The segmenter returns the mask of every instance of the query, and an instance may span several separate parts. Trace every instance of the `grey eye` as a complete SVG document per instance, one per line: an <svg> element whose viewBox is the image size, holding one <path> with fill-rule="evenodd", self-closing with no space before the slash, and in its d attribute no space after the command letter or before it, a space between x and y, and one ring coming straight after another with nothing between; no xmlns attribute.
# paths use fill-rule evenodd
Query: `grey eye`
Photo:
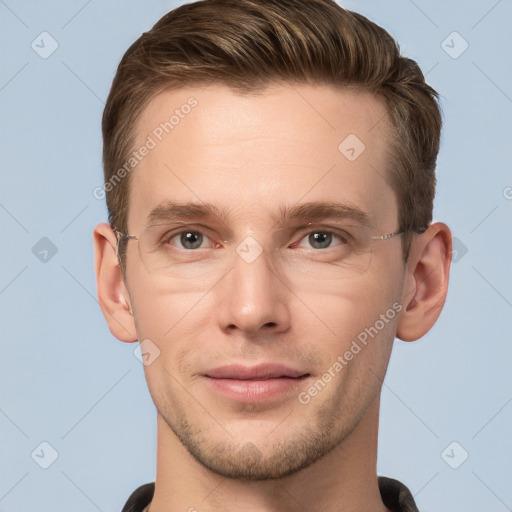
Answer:
<svg viewBox="0 0 512 512"><path fill-rule="evenodd" d="M200 232L185 231L180 234L180 242L185 249L195 249L201 246L203 241L203 236Z"/></svg>
<svg viewBox="0 0 512 512"><path fill-rule="evenodd" d="M332 241L332 233L328 232L313 232L309 235L308 240L312 247L317 249L321 249L329 247Z"/></svg>

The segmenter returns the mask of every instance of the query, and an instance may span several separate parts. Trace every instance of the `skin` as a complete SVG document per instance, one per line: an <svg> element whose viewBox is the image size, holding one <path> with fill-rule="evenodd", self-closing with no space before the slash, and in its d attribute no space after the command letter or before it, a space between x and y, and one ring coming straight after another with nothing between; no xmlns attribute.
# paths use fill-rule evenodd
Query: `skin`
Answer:
<svg viewBox="0 0 512 512"><path fill-rule="evenodd" d="M424 234L415 236L407 265L401 258L401 236L374 243L371 258L364 272L349 277L332 259L303 266L292 257L302 250L307 258L313 257L304 222L287 231L274 220L281 206L316 201L354 205L367 213L376 236L393 232L399 227L395 193L384 180L388 126L384 105L374 95L322 86L284 84L273 86L260 95L240 95L221 85L164 92L154 98L141 116L137 132L140 145L166 117L193 95L199 103L139 164L130 177L128 226L130 235L143 233L149 211L164 200L203 202L229 209L224 222L217 217L190 222L208 234L198 261L180 263L179 270L167 279L147 271L135 240L128 242L126 280L122 278L115 253L116 239L108 224L100 223L94 231L95 260L99 302L113 336L126 343L150 338L161 354L143 370L158 414L157 475L151 512L172 512L182 510L214 511L289 512L300 510L329 512L386 511L378 490L376 468L378 421L380 393L394 338L412 342L425 334L437 320L446 298L451 252L451 232L444 223L433 223ZM203 375L209 368L238 363L251 366L265 362L280 362L310 375L296 390L264 403L242 403L226 398L210 388ZM305 406L297 397L317 381L350 346L353 340L397 302L402 310ZM365 143L364 153L350 162L337 148L350 133ZM264 251L249 264L234 249L250 235ZM318 222L321 227L337 227L336 219Z"/></svg>

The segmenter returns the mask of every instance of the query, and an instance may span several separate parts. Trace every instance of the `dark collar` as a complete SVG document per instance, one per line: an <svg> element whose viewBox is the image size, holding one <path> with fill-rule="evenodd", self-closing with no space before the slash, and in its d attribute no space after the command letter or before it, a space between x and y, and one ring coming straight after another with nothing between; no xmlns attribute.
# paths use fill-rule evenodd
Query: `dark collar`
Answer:
<svg viewBox="0 0 512 512"><path fill-rule="evenodd" d="M385 477L379 475L378 480L379 488L383 502L388 509L392 512L419 512L412 495L408 488L398 480ZM155 483L148 483L137 488L131 495L122 510L122 512L141 512L151 501L153 497L155 487Z"/></svg>

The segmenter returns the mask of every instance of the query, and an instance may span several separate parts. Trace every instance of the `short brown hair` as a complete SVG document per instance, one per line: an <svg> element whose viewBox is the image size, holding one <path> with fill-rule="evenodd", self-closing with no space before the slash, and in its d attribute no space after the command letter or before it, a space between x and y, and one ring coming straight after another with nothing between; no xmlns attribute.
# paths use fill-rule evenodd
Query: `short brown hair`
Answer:
<svg viewBox="0 0 512 512"><path fill-rule="evenodd" d="M163 16L152 28L133 43L121 60L108 97L102 119L104 179L109 183L134 149L137 122L143 110L154 97L165 90L214 83L223 84L242 94L262 91L272 83L305 83L350 88L374 93L384 100L392 128L386 174L397 198L400 229L404 231L403 252L404 262L408 257L413 232L423 230L431 223L436 181L435 170L442 122L437 93L426 81L416 61L401 56L398 44L385 30L360 14L343 9L333 0L202 0L180 6ZM110 224L120 232L127 233L128 198L130 181L128 177L105 189ZM124 245L119 246L120 264L124 274Z"/></svg>

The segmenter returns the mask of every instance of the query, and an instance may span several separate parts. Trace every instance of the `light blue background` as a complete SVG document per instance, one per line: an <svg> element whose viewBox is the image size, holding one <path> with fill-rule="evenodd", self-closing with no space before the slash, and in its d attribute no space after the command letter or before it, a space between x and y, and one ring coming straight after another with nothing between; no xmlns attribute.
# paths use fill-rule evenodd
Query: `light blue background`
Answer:
<svg viewBox="0 0 512 512"><path fill-rule="evenodd" d="M119 511L133 489L155 479L156 415L145 382L142 366L132 353L136 345L119 343L109 332L97 302L92 249L92 229L107 218L104 202L93 198L92 190L102 183L100 118L118 61L131 43L166 12L182 2L129 0L7 1L0 1L0 122L1 157L0 218L2 249L0 276L1 353L0 362L0 512L70 512ZM511 374L512 262L511 226L512 192L511 155L512 136L512 2L508 0L453 1L399 0L351 1L342 3L384 26L399 42L404 53L418 61L430 82L441 94L445 122L439 164L435 218L449 223L458 241L458 259L453 265L448 299L440 320L422 341L407 344L397 340L383 390L378 473L400 479L410 487L422 512L501 512L512 508ZM42 31L48 31L60 46L48 59L42 59L30 46ZM30 454L45 440L60 454L46 471L36 464ZM440 454L454 440L470 455L458 469L451 469ZM447 54L441 43L455 30L470 44L456 60ZM49 237L58 252L44 264L31 251L41 237ZM451 53L462 48L463 40L450 38ZM463 450L457 447L450 455L456 463Z"/></svg>

